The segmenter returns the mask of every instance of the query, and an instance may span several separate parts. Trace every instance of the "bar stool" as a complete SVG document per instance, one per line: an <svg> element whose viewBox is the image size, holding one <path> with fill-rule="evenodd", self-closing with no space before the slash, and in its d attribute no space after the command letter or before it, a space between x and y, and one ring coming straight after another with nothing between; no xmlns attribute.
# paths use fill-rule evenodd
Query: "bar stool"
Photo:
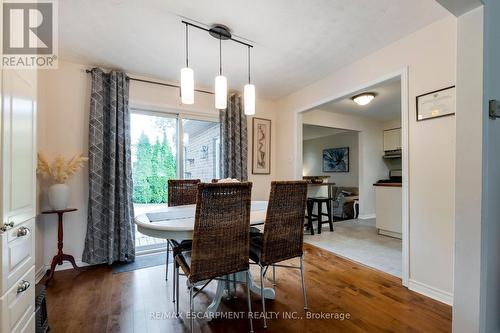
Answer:
<svg viewBox="0 0 500 333"><path fill-rule="evenodd" d="M314 235L313 225L312 221L318 221L318 234L321 234L322 224L328 223L330 227L330 231L334 231L333 227L333 223L331 207L331 198L325 197L309 197L307 200L307 221L306 228L311 231L311 235ZM325 205L326 203L327 213L323 213L322 208L324 203ZM317 214L313 214L314 206L317 205ZM322 218L326 215L327 220L323 222Z"/></svg>

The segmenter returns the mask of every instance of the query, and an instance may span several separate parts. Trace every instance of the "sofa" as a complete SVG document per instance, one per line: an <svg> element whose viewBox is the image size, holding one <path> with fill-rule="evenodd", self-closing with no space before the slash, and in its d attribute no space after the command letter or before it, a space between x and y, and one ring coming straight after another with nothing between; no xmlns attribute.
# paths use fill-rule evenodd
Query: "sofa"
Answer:
<svg viewBox="0 0 500 333"><path fill-rule="evenodd" d="M350 187L332 186L333 210L333 217L336 219L350 219L354 218L354 210L353 205L355 200L359 199L359 191L358 187Z"/></svg>

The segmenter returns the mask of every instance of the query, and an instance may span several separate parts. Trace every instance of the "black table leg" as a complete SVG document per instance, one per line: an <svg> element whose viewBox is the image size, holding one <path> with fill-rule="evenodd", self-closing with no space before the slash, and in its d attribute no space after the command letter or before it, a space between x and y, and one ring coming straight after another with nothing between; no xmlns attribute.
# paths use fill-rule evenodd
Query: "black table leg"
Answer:
<svg viewBox="0 0 500 333"><path fill-rule="evenodd" d="M308 215L307 220L308 218L307 224L307 228L310 229L311 235L314 235L314 230L312 220L313 206L313 202L309 200L308 199L306 203L307 207L307 213Z"/></svg>
<svg viewBox="0 0 500 333"><path fill-rule="evenodd" d="M318 221L318 234L321 234L322 226L322 204L320 201L318 204L318 211L317 215Z"/></svg>
<svg viewBox="0 0 500 333"><path fill-rule="evenodd" d="M330 231L334 232L333 225L332 213L331 204L331 200L328 200L327 204L328 220L330 228Z"/></svg>

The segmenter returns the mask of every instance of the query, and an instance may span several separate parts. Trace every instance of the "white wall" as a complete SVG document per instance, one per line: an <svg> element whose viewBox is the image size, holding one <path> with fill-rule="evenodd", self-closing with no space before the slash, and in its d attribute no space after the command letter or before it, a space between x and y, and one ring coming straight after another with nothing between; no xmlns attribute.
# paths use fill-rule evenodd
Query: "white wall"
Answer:
<svg viewBox="0 0 500 333"><path fill-rule="evenodd" d="M282 166L278 169L280 178L293 178L301 174L301 153L300 149L301 135L298 124L302 116L300 112L310 109L328 101L339 98L401 70L407 66L409 74L408 80L409 104L409 157L410 265L410 288L422 292L449 303L452 303L453 281L453 265L455 173L455 117L447 117L421 122L416 122L415 96L455 84L456 62L456 18L450 15L368 56L329 75L322 80L284 98L279 101L279 160Z"/></svg>
<svg viewBox="0 0 500 333"><path fill-rule="evenodd" d="M90 76L84 71L92 66L60 61L58 70L39 70L39 107L38 130L38 149L50 158L60 154L69 157L75 154L88 152L88 126L90 91ZM196 104L188 106L179 104L178 89L131 81L130 88L130 106L146 106L151 109L160 110L178 110L199 114L209 114L217 116L217 112L213 107L213 95L196 94ZM74 255L77 263L81 262L86 230L88 186L88 169L86 168L69 180L70 192L70 206L80 209L75 213L70 213L65 216L64 251ZM37 254L43 253L37 261L37 269L41 274L57 250L57 227L53 216L38 216L38 227L40 231L37 246ZM251 175L251 117L248 121L249 155L249 181L253 182L252 198L258 200L267 200L271 181L275 179L276 161L276 140L272 140L271 175ZM273 103L257 99L257 117L272 119L272 136L276 134L276 120ZM43 183L38 183L42 191L40 198L40 210L47 207ZM65 263L62 268L68 267Z"/></svg>
<svg viewBox="0 0 500 333"><path fill-rule="evenodd" d="M457 82L456 118L457 136L456 149L455 244L454 288L455 292L453 308L453 332L479 332L479 325L481 242L481 226L482 214L481 207L483 186L482 181L483 152L481 148L483 141L483 60L482 56L483 42L483 9L480 8L458 17Z"/></svg>
<svg viewBox="0 0 500 333"><path fill-rule="evenodd" d="M484 214L482 236L481 303L481 332L500 332L500 322L499 318L500 308L500 207L500 156L499 152L500 134L500 119L492 120L488 119L485 112L483 112L484 128L484 154L485 160L484 169L484 191L483 210ZM500 100L500 21L497 16L500 11L500 0L485 0L485 24L484 85L484 110L487 106L486 102L493 99Z"/></svg>
<svg viewBox="0 0 500 333"><path fill-rule="evenodd" d="M69 157L79 153L86 154L88 145L88 122L90 83L89 77L85 72L86 67L60 62L58 70L39 70L38 100L39 104L38 131L38 151L44 153L50 160L59 154ZM87 199L87 178L88 170L86 165L80 172L68 181L71 190L69 206L78 208L77 212L65 214L64 221L64 252L74 255L75 259L80 263L86 231ZM52 257L57 251L57 225L56 216L38 215L37 220L42 236L43 244L37 243L36 248L37 253L42 253L41 261L37 261L36 268L39 274L44 274L44 265L48 265ZM43 210L48 208L46 196L46 184L39 181L38 186L40 191L39 202L39 209Z"/></svg>
<svg viewBox="0 0 500 333"><path fill-rule="evenodd" d="M330 177L330 181L334 182L339 186L358 187L358 133L352 131L303 141L303 176L314 176L321 175ZM323 150L331 148L340 148L343 147L349 147L349 172L323 172Z"/></svg>
<svg viewBox="0 0 500 333"><path fill-rule="evenodd" d="M358 182L360 202L360 211L359 216L363 218L375 217L375 192L373 184L380 179L388 177L388 170L382 159L383 153L383 124L365 117L354 116L345 114L340 114L317 109L312 111L307 112L302 115L302 123L307 124L331 127L350 130L358 132L358 174L359 172ZM283 178L288 177L282 175Z"/></svg>

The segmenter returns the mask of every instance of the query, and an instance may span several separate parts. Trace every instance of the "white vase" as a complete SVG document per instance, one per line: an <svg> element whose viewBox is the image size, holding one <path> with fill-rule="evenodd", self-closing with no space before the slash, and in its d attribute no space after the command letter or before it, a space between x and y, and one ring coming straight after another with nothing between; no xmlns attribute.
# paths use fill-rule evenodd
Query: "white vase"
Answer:
<svg viewBox="0 0 500 333"><path fill-rule="evenodd" d="M49 204L53 210L63 210L68 207L69 193L69 188L67 184L60 183L62 184L55 184L49 187L48 194Z"/></svg>

